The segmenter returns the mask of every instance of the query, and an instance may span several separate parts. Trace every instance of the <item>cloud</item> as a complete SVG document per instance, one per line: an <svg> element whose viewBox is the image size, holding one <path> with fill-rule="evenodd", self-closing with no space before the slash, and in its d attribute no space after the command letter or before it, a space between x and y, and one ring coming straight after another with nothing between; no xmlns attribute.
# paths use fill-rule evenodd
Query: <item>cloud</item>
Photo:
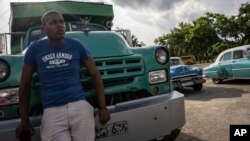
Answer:
<svg viewBox="0 0 250 141"><path fill-rule="evenodd" d="M154 39L164 34L169 33L171 29L178 26L179 23L182 22L192 23L196 19L200 17L205 15L206 12L225 14L227 16L231 16L237 14L239 8L241 3L245 3L250 0L154 0L156 1L148 0L134 0L129 2L122 0L113 0L114 7L118 11L126 12L128 14L123 14L124 17L121 18L119 13L117 18L115 16L115 25L121 25L126 26L131 29L132 33L133 33L137 36L139 40L141 40L147 44L152 44Z"/></svg>
<svg viewBox="0 0 250 141"><path fill-rule="evenodd" d="M114 0L114 4L116 4L118 6L126 8L135 9L150 9L156 11L162 11L171 9L175 4L186 0L132 0L128 2L129 1L121 0Z"/></svg>
<svg viewBox="0 0 250 141"><path fill-rule="evenodd" d="M139 40L147 44L153 44L153 40L162 35L169 33L171 29L178 26L179 22L185 22L192 23L192 21L204 15L205 12L208 12L224 14L227 16L235 15L238 11L240 4L245 3L250 1L250 0L128 0L82 0L80 1L93 2L102 2L113 5L114 13L114 30L117 27L125 29L129 29ZM0 15L9 7L8 2L4 0L0 0ZM1 16L0 28L8 23L8 15ZM25 1L23 0L9 0L12 1ZM24 0L27 1L32 1L30 0ZM0 32L2 32L1 28ZM39 0L32 0L37 1ZM46 0L47 1L51 0Z"/></svg>

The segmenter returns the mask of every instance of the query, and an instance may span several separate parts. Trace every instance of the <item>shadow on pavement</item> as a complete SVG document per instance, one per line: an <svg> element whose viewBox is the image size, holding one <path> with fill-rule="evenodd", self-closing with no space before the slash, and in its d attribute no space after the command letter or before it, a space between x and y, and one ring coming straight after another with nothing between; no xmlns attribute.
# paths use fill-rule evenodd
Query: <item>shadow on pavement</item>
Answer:
<svg viewBox="0 0 250 141"><path fill-rule="evenodd" d="M177 137L175 141L203 141L203 140L198 138L184 133L180 133L178 137Z"/></svg>
<svg viewBox="0 0 250 141"><path fill-rule="evenodd" d="M250 85L250 80L229 80L227 81L226 81L222 84L209 84L211 85L204 84L204 85L203 89L199 92L195 92L192 88L187 88L179 89L177 90L185 95L185 99L193 100L208 101L213 100L211 99L226 98L230 98L241 97L245 91L241 88L234 85Z"/></svg>
<svg viewBox="0 0 250 141"><path fill-rule="evenodd" d="M232 80L233 79L229 80L224 80L221 84L237 85L250 85L250 79L236 79ZM219 83L218 85L220 85Z"/></svg>

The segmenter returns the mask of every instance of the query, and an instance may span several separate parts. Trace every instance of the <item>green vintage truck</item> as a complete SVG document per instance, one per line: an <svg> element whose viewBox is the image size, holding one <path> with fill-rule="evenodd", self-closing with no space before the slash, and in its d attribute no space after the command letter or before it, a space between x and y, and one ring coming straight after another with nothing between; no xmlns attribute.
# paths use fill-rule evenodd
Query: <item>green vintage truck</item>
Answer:
<svg viewBox="0 0 250 141"><path fill-rule="evenodd" d="M120 33L128 33L126 30L118 33L112 30L112 21L114 17L113 9L112 5L101 3L91 3L71 1L55 1L51 2L28 3L26 2L11 3L10 33L1 34L0 77L0 141L15 141L15 128L20 124L18 98L18 90L23 60L26 49L32 42L41 38L46 38L40 30L40 18L43 13L49 10L56 10L61 12L66 22L66 37L78 39L86 45L90 51L93 57L104 82L106 102L111 113L111 120L104 126L99 124L97 116L96 119L96 140L101 141L130 141L164 140L177 137L181 129L185 123L185 117L184 98L183 94L173 90L169 73L170 66L169 61L169 52L166 47L156 45L138 48L130 46L131 37ZM35 135L32 137L34 141L40 141L39 131L40 121L42 110L40 102L40 87L39 78L34 73L31 91L32 95L30 103L30 120L35 129ZM83 66L80 75L87 99L96 109L97 107L96 95L89 75Z"/></svg>

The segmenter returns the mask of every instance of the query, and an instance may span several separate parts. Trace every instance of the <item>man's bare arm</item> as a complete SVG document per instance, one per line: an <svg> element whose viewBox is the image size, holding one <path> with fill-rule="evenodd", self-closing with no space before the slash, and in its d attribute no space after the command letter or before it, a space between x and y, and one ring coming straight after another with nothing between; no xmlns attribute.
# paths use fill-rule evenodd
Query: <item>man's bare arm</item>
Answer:
<svg viewBox="0 0 250 141"><path fill-rule="evenodd" d="M96 67L95 63L92 58L88 58L84 63L88 71L92 77L92 78L94 82L94 86L98 97L99 107L99 113L100 121L103 125L104 124L110 119L110 114L106 107L105 96L104 91L104 87L103 82L101 78L101 76L99 72Z"/></svg>
<svg viewBox="0 0 250 141"><path fill-rule="evenodd" d="M32 79L33 69L33 67L31 65L25 64L24 63L21 77L21 81L19 89L19 104L20 108L21 118L22 125L30 124L29 123L29 103L31 95L30 92L30 87Z"/></svg>

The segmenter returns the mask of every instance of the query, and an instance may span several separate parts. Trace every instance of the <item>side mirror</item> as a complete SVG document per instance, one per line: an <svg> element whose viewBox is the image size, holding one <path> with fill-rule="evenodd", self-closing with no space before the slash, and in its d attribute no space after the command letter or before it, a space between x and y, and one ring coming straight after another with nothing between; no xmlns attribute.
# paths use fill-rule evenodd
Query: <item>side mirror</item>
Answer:
<svg viewBox="0 0 250 141"><path fill-rule="evenodd" d="M9 33L4 33L0 34L0 53L3 54L8 54L17 53L13 50L16 50L20 52L23 50L24 44L24 40L25 32L13 32ZM17 48L12 48L13 43L16 43L13 45Z"/></svg>
<svg viewBox="0 0 250 141"><path fill-rule="evenodd" d="M120 33L131 47L133 46L131 33L130 30L120 29L116 30L115 31L119 33Z"/></svg>
<svg viewBox="0 0 250 141"><path fill-rule="evenodd" d="M0 54L7 54L7 37L5 33L1 34L0 35Z"/></svg>

